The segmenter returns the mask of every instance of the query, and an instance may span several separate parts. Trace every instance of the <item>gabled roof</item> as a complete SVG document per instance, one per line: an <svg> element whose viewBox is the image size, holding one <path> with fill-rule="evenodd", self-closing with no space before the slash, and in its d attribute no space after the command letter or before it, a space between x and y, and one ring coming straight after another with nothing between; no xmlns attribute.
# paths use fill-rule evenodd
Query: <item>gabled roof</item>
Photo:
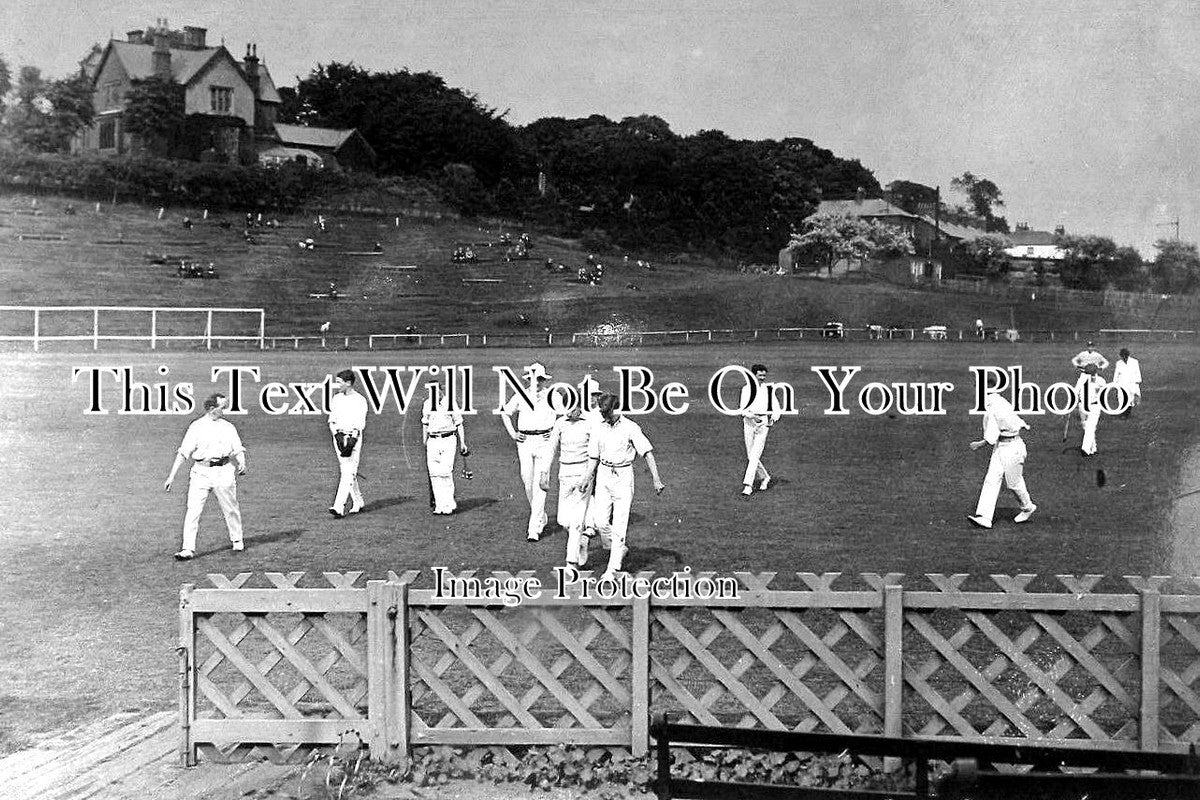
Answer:
<svg viewBox="0 0 1200 800"><path fill-rule="evenodd" d="M305 147L323 147L335 150L339 148L356 133L357 129L341 129L323 128L286 124L275 124L276 132L283 144Z"/></svg>
<svg viewBox="0 0 1200 800"><path fill-rule="evenodd" d="M853 217L899 217L916 220L922 218L909 213L881 198L865 198L861 202L855 199L843 200L821 200L815 213L820 214L830 213Z"/></svg>
<svg viewBox="0 0 1200 800"><path fill-rule="evenodd" d="M966 241L974 239L985 234L987 232L981 229L942 221L939 224L939 228L942 233L952 238ZM922 217L932 225L933 221L926 217Z"/></svg>
<svg viewBox="0 0 1200 800"><path fill-rule="evenodd" d="M1058 244L1058 236L1053 232L1022 229L1024 230L1015 230L1007 235L1013 246L1052 246Z"/></svg>
<svg viewBox="0 0 1200 800"><path fill-rule="evenodd" d="M260 63L258 69L259 81L258 100L268 103L282 103L282 99L266 66L265 63Z"/></svg>
<svg viewBox="0 0 1200 800"><path fill-rule="evenodd" d="M223 47L197 49L171 49L171 76L174 81L185 86L216 58L223 52L235 64L237 64ZM154 76L153 60L154 46L149 44L140 44L113 40L109 43L110 53L118 58L130 79L144 79Z"/></svg>

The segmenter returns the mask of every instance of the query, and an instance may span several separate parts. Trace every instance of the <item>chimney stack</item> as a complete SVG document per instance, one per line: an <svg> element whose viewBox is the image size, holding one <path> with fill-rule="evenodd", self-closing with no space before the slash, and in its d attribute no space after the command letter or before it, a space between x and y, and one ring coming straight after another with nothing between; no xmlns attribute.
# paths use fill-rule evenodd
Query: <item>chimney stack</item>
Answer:
<svg viewBox="0 0 1200 800"><path fill-rule="evenodd" d="M258 99L260 83L259 66L259 60L257 56L257 49L256 44L247 43L246 48L246 53L244 57L243 66L249 84L255 98Z"/></svg>
<svg viewBox="0 0 1200 800"><path fill-rule="evenodd" d="M155 30L153 41L155 46L152 56L153 73L156 77L163 80L171 80L171 56L168 37L163 29Z"/></svg>
<svg viewBox="0 0 1200 800"><path fill-rule="evenodd" d="M187 46L196 49L202 49L206 47L206 37L207 29L193 26L184 26L184 39Z"/></svg>

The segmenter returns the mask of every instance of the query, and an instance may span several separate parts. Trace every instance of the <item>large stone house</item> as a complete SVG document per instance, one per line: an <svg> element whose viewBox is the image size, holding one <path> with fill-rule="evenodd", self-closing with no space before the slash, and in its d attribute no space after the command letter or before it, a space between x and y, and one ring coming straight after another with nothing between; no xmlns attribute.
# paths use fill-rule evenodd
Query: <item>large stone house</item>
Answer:
<svg viewBox="0 0 1200 800"><path fill-rule="evenodd" d="M125 100L135 81L155 77L170 80L183 87L186 124L176 155L235 163L252 163L262 141L274 141L275 116L281 99L266 65L258 58L255 45L249 45L242 61L236 60L223 45L212 47L206 43L206 29L188 26L179 31L170 30L162 19L153 29L129 31L125 40L111 40L98 57L93 53L80 65L92 75L96 116L92 125L76 138L76 151L122 154L135 150L138 144L123 123Z"/></svg>
<svg viewBox="0 0 1200 800"><path fill-rule="evenodd" d="M340 130L276 124L281 97L266 65L257 55L257 45L249 43L240 62L222 45L208 46L206 29L190 26L171 31L165 20L159 20L151 28L128 31L125 40L112 40L104 47L95 46L80 62L81 71L92 79L95 120L73 141L73 151L119 155L136 152L146 146L161 155L212 162L277 164L283 161L298 161L314 167L338 166L350 169L372 169L375 153L356 129ZM135 81L154 77L167 79L183 87L185 124L173 139L168 153L165 144L142 142L127 130L124 120L126 99Z"/></svg>

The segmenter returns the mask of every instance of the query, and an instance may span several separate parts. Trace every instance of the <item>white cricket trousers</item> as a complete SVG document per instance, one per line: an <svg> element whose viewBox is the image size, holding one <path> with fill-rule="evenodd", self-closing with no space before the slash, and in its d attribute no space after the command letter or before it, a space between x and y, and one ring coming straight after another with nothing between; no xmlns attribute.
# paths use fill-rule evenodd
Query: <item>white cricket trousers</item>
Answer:
<svg viewBox="0 0 1200 800"><path fill-rule="evenodd" d="M990 523L993 519L1002 480L1016 496L1023 511L1032 509L1033 505L1023 477L1023 464L1027 454L1026 446L1020 437L1007 441L1000 441L993 448L988 470L981 490L975 514Z"/></svg>
<svg viewBox="0 0 1200 800"><path fill-rule="evenodd" d="M456 509L454 474L455 457L457 448L457 436L431 437L426 441L427 467L434 495L434 514L452 514Z"/></svg>
<svg viewBox="0 0 1200 800"><path fill-rule="evenodd" d="M628 524L634 489L634 471L631 464L619 467L611 467L600 463L597 470L595 504L597 525L601 540L610 550L607 571L617 571L621 569L626 549Z"/></svg>
<svg viewBox="0 0 1200 800"><path fill-rule="evenodd" d="M1083 429L1083 435L1081 447L1082 451L1088 455L1094 455L1097 451L1097 445L1096 434L1101 411L1098 405L1085 414L1082 421Z"/></svg>
<svg viewBox="0 0 1200 800"><path fill-rule="evenodd" d="M235 545L242 543L243 535L240 511L236 490L236 467L232 461L222 466L216 467L195 463L190 472L186 514L183 525L183 539L182 550L195 552L200 519L210 492L215 494L224 516L230 541Z"/></svg>
<svg viewBox="0 0 1200 800"><path fill-rule="evenodd" d="M566 561L575 564L580 564L580 545L584 534L585 520L592 496L590 492L586 493L578 491L574 488L588 473L588 461L570 464L560 464L558 476L558 503L556 515L558 524L568 531Z"/></svg>
<svg viewBox="0 0 1200 800"><path fill-rule="evenodd" d="M549 470L552 454L549 444L549 434L542 435L527 435L524 441L518 443L518 453L522 478L530 508L530 515L527 529L527 533L540 535L548 520L545 508L546 504L547 492L539 487L539 476Z"/></svg>
<svg viewBox="0 0 1200 800"><path fill-rule="evenodd" d="M332 507L341 513L344 509L348 498L351 502L351 508L361 508L364 503L358 480L358 471L363 444L363 437L360 431L355 447L350 456L346 457L342 456L337 446L336 439L333 439L333 447L339 463L339 481Z"/></svg>
<svg viewBox="0 0 1200 800"><path fill-rule="evenodd" d="M766 424L759 424L744 418L744 439L748 462L743 481L743 485L753 485L755 479L765 480L771 477L761 461L769 429Z"/></svg>

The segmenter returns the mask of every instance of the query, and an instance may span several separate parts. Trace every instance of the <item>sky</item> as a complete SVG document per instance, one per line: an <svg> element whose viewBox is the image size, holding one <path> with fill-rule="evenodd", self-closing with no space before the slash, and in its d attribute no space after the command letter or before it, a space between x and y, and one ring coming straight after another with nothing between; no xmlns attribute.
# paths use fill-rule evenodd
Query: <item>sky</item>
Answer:
<svg viewBox="0 0 1200 800"><path fill-rule="evenodd" d="M166 18L172 28L206 27L210 44L223 42L237 58L252 41L279 86L293 85L320 63L351 62L372 70L432 71L520 125L544 117L658 115L680 135L713 128L743 139L802 137L871 169L881 184L903 179L942 187L945 198L956 202L949 181L966 170L995 182L1004 194L1003 216L1038 229L1107 235L1152 257L1154 240L1174 236L1177 217L1183 240L1200 241L1200 4L1189 0L726 0L361 0L340 5L312 0L243 0L80 3L76 0L0 0L0 54L11 66L32 64L52 78L68 74L92 45Z"/></svg>

